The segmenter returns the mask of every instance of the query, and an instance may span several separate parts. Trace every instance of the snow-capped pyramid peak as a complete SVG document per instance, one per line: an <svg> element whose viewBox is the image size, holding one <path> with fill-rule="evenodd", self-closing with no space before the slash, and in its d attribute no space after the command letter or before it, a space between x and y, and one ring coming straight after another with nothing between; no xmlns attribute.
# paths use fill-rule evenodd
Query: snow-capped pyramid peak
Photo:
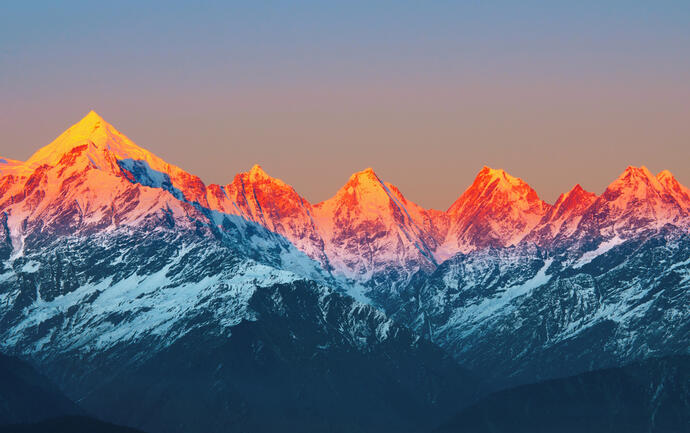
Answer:
<svg viewBox="0 0 690 433"><path fill-rule="evenodd" d="M249 172L250 176L262 178L269 177L268 175L259 164L254 164L250 170Z"/></svg>
<svg viewBox="0 0 690 433"><path fill-rule="evenodd" d="M32 155L23 166L24 170L30 172L41 166L69 166L70 172L82 170L88 167L106 171L112 174L120 175L124 173L130 181L150 186L158 186L169 183L175 190L174 194L183 196L189 201L205 204L205 186L201 180L178 167L169 164L151 152L137 145L94 111L90 111L85 117L61 134L52 142Z"/></svg>
<svg viewBox="0 0 690 433"><path fill-rule="evenodd" d="M672 173L668 170L663 170L657 174L657 178L660 182L665 181L663 182L670 180L675 180L675 179Z"/></svg>
<svg viewBox="0 0 690 433"><path fill-rule="evenodd" d="M92 128L97 126L97 124L101 123L108 124L95 110L90 110L78 123L73 126L83 128Z"/></svg>
<svg viewBox="0 0 690 433"><path fill-rule="evenodd" d="M630 178L649 179L656 178L646 166L643 165L638 167L632 166L628 166L621 175L620 178Z"/></svg>
<svg viewBox="0 0 690 433"><path fill-rule="evenodd" d="M663 170L655 177L659 182L678 202L685 209L690 211L690 190L679 182L669 170Z"/></svg>
<svg viewBox="0 0 690 433"><path fill-rule="evenodd" d="M268 229L285 237L310 257L327 266L328 261L323 252L323 242L318 233L311 216L311 204L297 193L294 188L281 180L270 176L260 165L255 164L249 171L237 174L231 183L224 185L209 185L207 192L207 199L211 209L218 210L226 213L239 215L244 218L260 224Z"/></svg>
<svg viewBox="0 0 690 433"><path fill-rule="evenodd" d="M346 276L354 278L372 278L375 274L384 278L395 267L398 273L414 273L422 267L429 270L434 262L430 246L432 241L421 228L429 218L424 211L413 203L407 201L397 189L393 192L389 186L381 180L371 167L353 174L335 196L314 206L314 216L325 242L326 251L332 265Z"/></svg>
<svg viewBox="0 0 690 433"><path fill-rule="evenodd" d="M352 174L348 180L348 184L353 184L353 183L365 185L370 184L379 185L377 184L382 184L381 180L379 177L371 167Z"/></svg>
<svg viewBox="0 0 690 433"><path fill-rule="evenodd" d="M643 199L647 198L651 195L657 195L665 193L665 189L656 177L644 166L636 167L632 166L628 166L618 178L613 182L609 186L604 194L614 195L623 197L625 201L633 198L638 199Z"/></svg>
<svg viewBox="0 0 690 433"><path fill-rule="evenodd" d="M478 174L473 183L453 205L447 210L450 215L465 214L468 206L472 207L479 203L504 206L508 205L515 210L527 210L536 206L538 211L544 210L549 206L539 199L536 192L522 179L511 176L501 169L492 169L485 166Z"/></svg>
<svg viewBox="0 0 690 433"><path fill-rule="evenodd" d="M592 204L583 217L583 223L579 229L581 232L580 236L585 236L595 239L609 239L615 236L622 238L627 238L639 232L662 227L667 223L677 224L688 216L687 207L684 210L682 190L675 191L667 185L672 185L671 178L665 174L661 177L661 181L644 166L638 167L628 166L619 177L610 184L602 195Z"/></svg>
<svg viewBox="0 0 690 433"><path fill-rule="evenodd" d="M389 199L382 182L371 168L354 173L350 176L348 180L338 191L333 197L315 205L322 209L335 207L345 209L355 210L360 203L368 203L369 206L374 205L378 207L387 208Z"/></svg>
<svg viewBox="0 0 690 433"><path fill-rule="evenodd" d="M657 180L663 187L674 189L677 185L681 185L678 181L674 176L669 170L664 170L660 172L655 176Z"/></svg>
<svg viewBox="0 0 690 433"><path fill-rule="evenodd" d="M353 176L360 175L365 175L370 176L372 175L378 177L372 167L368 167L363 170L354 174L353 175Z"/></svg>
<svg viewBox="0 0 690 433"><path fill-rule="evenodd" d="M484 166L477 175L477 179L481 180L483 182L487 183L491 183L498 180L500 185L508 186L508 185L517 187L521 186L526 183L522 179L514 177L508 174L505 170L501 169L494 169L487 166Z"/></svg>
<svg viewBox="0 0 690 433"><path fill-rule="evenodd" d="M554 205L550 207L539 224L535 228L525 239L543 245L547 244L556 238L561 238L571 235L576 229L580 221L582 216L597 198L596 194L586 191L580 184L576 184L571 190L560 195Z"/></svg>
<svg viewBox="0 0 690 433"><path fill-rule="evenodd" d="M292 187L280 179L273 177L264 170L260 164L254 164L248 172L239 173L233 183L239 181L246 183L261 183L272 184L274 188L282 189L283 188L292 189Z"/></svg>
<svg viewBox="0 0 690 433"><path fill-rule="evenodd" d="M465 251L486 245L499 246L511 245L518 242L537 225L549 208L549 205L542 201L531 187L521 179L512 176L501 169L493 169L485 166L478 174L473 183L447 211L450 219L450 228L443 247L450 251Z"/></svg>
<svg viewBox="0 0 690 433"><path fill-rule="evenodd" d="M578 183L572 188L568 194L577 193L575 194L580 194L587 191Z"/></svg>
<svg viewBox="0 0 690 433"><path fill-rule="evenodd" d="M56 165L64 155L70 152L76 147L87 145L91 150L89 155L96 164L101 161L103 150L111 153L118 159L146 160L154 169L159 169L166 164L159 158L148 151L138 146L113 126L107 122L98 114L92 110L78 122L64 132L48 145L40 149L27 160L27 165L34 167L45 164L52 166Z"/></svg>
<svg viewBox="0 0 690 433"><path fill-rule="evenodd" d="M387 188L371 167L351 175L348 180L332 198L316 205L321 208L325 208L337 204L337 207L346 207L353 210L360 205L365 206L364 212L373 214L388 208L391 197Z"/></svg>
<svg viewBox="0 0 690 433"><path fill-rule="evenodd" d="M570 208L579 204L586 203L588 206L596 198L596 194L585 190L582 186L578 183L569 191L560 195L553 207L558 208L566 207Z"/></svg>

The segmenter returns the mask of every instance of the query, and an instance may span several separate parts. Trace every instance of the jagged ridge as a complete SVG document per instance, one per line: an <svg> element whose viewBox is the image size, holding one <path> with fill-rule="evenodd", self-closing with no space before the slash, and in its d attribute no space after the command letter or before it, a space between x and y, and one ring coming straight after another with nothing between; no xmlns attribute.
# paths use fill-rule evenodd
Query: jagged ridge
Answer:
<svg viewBox="0 0 690 433"><path fill-rule="evenodd" d="M545 203L527 183L500 170L483 167L473 183L446 212L425 209L406 199L395 185L382 181L371 168L354 174L335 196L321 203L311 204L286 183L271 177L257 165L248 172L239 174L227 185L205 185L201 180L138 146L92 111L87 116L24 162L2 159L0 166L0 210L9 213L8 228L15 240L22 238L18 226L30 215L38 216L45 222L50 206L77 205L82 221L103 219L96 213L111 214L111 221L118 223L135 217L117 214L120 207L135 211L145 207L171 208L172 213L181 213L179 201L170 202L159 190L167 191L175 198L202 208L240 216L283 236L326 269L357 283L393 287L409 281L419 270L430 272L440 263L458 253L486 247L505 247L525 241L547 247L576 241L578 246L632 236L638 231L670 224L686 227L690 208L690 192L666 170L655 177L645 168L630 167L598 197L577 186L559 198L553 206ZM153 189L132 191L119 183L103 177L101 171ZM68 193L79 174L90 171L77 198ZM28 197L38 185L45 185L45 197ZM12 204L24 201L20 209ZM132 205L134 193L139 203Z"/></svg>

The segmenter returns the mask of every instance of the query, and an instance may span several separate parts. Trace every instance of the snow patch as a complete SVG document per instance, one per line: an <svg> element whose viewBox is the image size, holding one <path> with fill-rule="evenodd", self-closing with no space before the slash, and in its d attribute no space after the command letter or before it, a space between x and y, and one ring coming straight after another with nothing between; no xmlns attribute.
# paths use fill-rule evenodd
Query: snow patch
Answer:
<svg viewBox="0 0 690 433"><path fill-rule="evenodd" d="M27 273L34 273L38 271L41 264L35 261L30 261L23 265L23 266L21 270L22 272Z"/></svg>
<svg viewBox="0 0 690 433"><path fill-rule="evenodd" d="M618 245L622 244L625 241L616 235L615 237L609 240L603 242L594 250L585 252L572 266L572 268L577 269L589 263L597 257L607 252Z"/></svg>
<svg viewBox="0 0 690 433"><path fill-rule="evenodd" d="M443 328L463 328L463 334L470 334L482 322L488 319L498 311L508 306L516 298L527 295L535 289L549 282L552 276L546 274L554 259L546 259L541 269L530 279L521 284L508 287L494 297L484 299L478 303L456 310L453 316ZM469 326L464 326L460 324L466 324Z"/></svg>

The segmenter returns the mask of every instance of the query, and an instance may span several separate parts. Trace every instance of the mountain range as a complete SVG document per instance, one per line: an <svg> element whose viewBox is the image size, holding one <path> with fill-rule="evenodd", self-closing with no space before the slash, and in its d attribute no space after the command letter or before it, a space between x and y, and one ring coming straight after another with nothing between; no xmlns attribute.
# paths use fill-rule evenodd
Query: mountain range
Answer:
<svg viewBox="0 0 690 433"><path fill-rule="evenodd" d="M508 387L617 367L648 358L689 354L690 342L690 191L665 170L655 176L644 167L629 167L598 196L577 185L550 206L527 183L500 170L483 167L470 187L445 211L421 208L370 169L355 173L331 199L313 205L282 180L270 177L258 164L225 185L210 185L137 145L93 111L24 162L0 157L0 350L28 360L86 410L106 420L152 432L273 431L280 426L297 431L425 431L482 396Z"/></svg>

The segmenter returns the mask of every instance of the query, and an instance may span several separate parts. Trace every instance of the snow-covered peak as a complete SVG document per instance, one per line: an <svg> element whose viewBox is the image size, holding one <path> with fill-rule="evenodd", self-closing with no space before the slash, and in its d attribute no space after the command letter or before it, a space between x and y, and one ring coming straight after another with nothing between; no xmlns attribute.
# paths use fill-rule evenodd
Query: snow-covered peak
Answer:
<svg viewBox="0 0 690 433"><path fill-rule="evenodd" d="M558 220L562 221L577 216L581 216L588 207L597 199L597 195L582 188L580 184L576 184L569 192L560 195L555 204L550 208L545 217L551 222Z"/></svg>
<svg viewBox="0 0 690 433"><path fill-rule="evenodd" d="M659 182L678 202L681 206L690 211L690 189L679 183L670 171L664 170L659 173L656 177Z"/></svg>
<svg viewBox="0 0 690 433"><path fill-rule="evenodd" d="M412 274L422 267L429 268L434 262L431 251L435 243L424 224L429 224L430 219L420 207L404 199L398 189L383 182L370 167L362 171L353 174L335 196L313 207L315 221L325 242L326 252L332 265L339 271L347 276L360 281L365 281L377 275L393 272L394 267L398 274Z"/></svg>
<svg viewBox="0 0 690 433"><path fill-rule="evenodd" d="M379 177L372 168L369 167L364 170L355 173L351 175L347 183L343 188L347 188L352 187L364 189L372 188L379 189L383 190L383 183Z"/></svg>
<svg viewBox="0 0 690 433"><path fill-rule="evenodd" d="M511 176L503 170L484 167L478 174L473 183L447 211L450 226L443 248L449 256L458 251L466 251L485 246L504 246L516 244L538 224L550 207L538 197L537 193L522 179Z"/></svg>
<svg viewBox="0 0 690 433"><path fill-rule="evenodd" d="M118 175L124 174L130 181L156 187L166 184L171 185L171 192L191 202L195 202L205 205L205 186L201 180L180 168L170 164L146 149L140 147L92 110L82 119L64 132L52 142L35 153L22 165L25 174L29 175L38 168L45 165L52 167L60 165L70 170L65 173L94 168Z"/></svg>
<svg viewBox="0 0 690 433"><path fill-rule="evenodd" d="M94 127L100 123L103 124L108 124L95 110L90 110L74 127L80 127L89 129ZM109 123L108 125L112 127Z"/></svg>
<svg viewBox="0 0 690 433"><path fill-rule="evenodd" d="M352 174L350 178L351 179L357 178L359 179L363 178L373 180L379 180L379 177L371 167L369 167L361 171Z"/></svg>
<svg viewBox="0 0 690 433"><path fill-rule="evenodd" d="M486 204L490 203L502 205L509 203L517 210L526 210L536 207L535 211L546 209L547 205L539 199L536 192L522 179L511 176L501 169L492 169L485 166L478 174L473 183L448 210L449 215L462 214L468 206L472 207L479 202Z"/></svg>
<svg viewBox="0 0 690 433"><path fill-rule="evenodd" d="M258 163L252 166L249 172L237 174L244 182L257 183L261 182L276 185L276 187L280 189L285 188L291 189L293 188L280 179L270 176ZM237 182L237 175L235 180Z"/></svg>
<svg viewBox="0 0 690 433"><path fill-rule="evenodd" d="M255 165L247 172L237 174L232 182L224 186L216 185L209 185L206 192L208 205L211 209L230 214L238 215L246 219L260 224L268 229L285 237L299 249L313 259L318 261L328 268L328 261L323 251L323 242L312 219L311 204L297 193L294 188L281 180L272 177L258 165Z"/></svg>
<svg viewBox="0 0 690 433"><path fill-rule="evenodd" d="M625 207L629 201L644 202L649 205L654 205L657 211L662 207L668 208L657 215L674 219L676 215L669 215L667 211L671 211L676 205L687 210L690 205L690 190L678 182L670 171L664 170L655 176L645 166L637 167L629 166L607 189L604 194L614 201L615 206Z"/></svg>
<svg viewBox="0 0 690 433"><path fill-rule="evenodd" d="M672 173L668 170L663 170L657 174L657 180L658 180L663 183L666 182L675 180L675 179Z"/></svg>
<svg viewBox="0 0 690 433"><path fill-rule="evenodd" d="M93 125L100 122L104 122L104 120L96 111L92 109L87 114L78 124L83 124L81 125L88 126Z"/></svg>
<svg viewBox="0 0 690 433"><path fill-rule="evenodd" d="M571 190L560 195L556 202L546 213L540 222L530 234L526 236L527 240L543 245L547 244L557 237L565 237L571 235L575 230L586 210L594 203L597 198L596 194L586 191L577 183Z"/></svg>
<svg viewBox="0 0 690 433"><path fill-rule="evenodd" d="M634 167L630 166L615 180L610 184L600 198L612 211L611 216L628 214L635 219L643 218L661 224L677 219L681 207L671 192L645 167ZM665 176L661 177L668 185L669 179Z"/></svg>
<svg viewBox="0 0 690 433"><path fill-rule="evenodd" d="M290 207L297 205L308 204L294 189L294 188L281 180L270 176L260 165L255 164L249 171L237 174L232 182L222 187L211 185L210 188L215 189L221 188L224 195L239 203L248 203L253 202L257 212L261 211L260 207L270 204L272 208L281 203L286 204L290 203ZM267 202L261 203L263 197Z"/></svg>
<svg viewBox="0 0 690 433"><path fill-rule="evenodd" d="M484 165L478 174L476 178L487 184L498 180L501 187L520 187L525 183L519 178L514 177L510 175L502 169L494 169Z"/></svg>
<svg viewBox="0 0 690 433"><path fill-rule="evenodd" d="M626 207L630 201L665 201L667 192L666 189L654 175L644 166L638 167L628 166L620 176L609 185L603 195L617 207Z"/></svg>
<svg viewBox="0 0 690 433"><path fill-rule="evenodd" d="M153 169L160 170L167 165L164 161L150 152L138 146L94 111L90 111L85 117L64 132L48 145L40 149L27 160L28 166L35 167L45 164L52 166L57 165L63 156L79 146L88 145L90 156L97 165L102 159L102 151L106 150L114 155L118 159L145 160Z"/></svg>
<svg viewBox="0 0 690 433"><path fill-rule="evenodd" d="M669 223L678 226L686 226L683 222L688 216L688 212L679 199L665 184L673 184L667 175L660 176L661 181L645 167L631 167L626 168L624 172L610 184L601 196L588 208L578 229L579 237L598 240L608 240L618 237L622 239L626 239L640 232L658 229Z"/></svg>
<svg viewBox="0 0 690 433"><path fill-rule="evenodd" d="M580 184L576 184L571 190L566 193L561 194L554 205L552 209L559 211L563 209L584 208L588 206L596 199L597 195L582 188Z"/></svg>
<svg viewBox="0 0 690 433"><path fill-rule="evenodd" d="M648 190L662 191L663 188L655 176L644 166L638 167L628 166L624 171L607 189L612 191L631 192L637 194L643 194Z"/></svg>
<svg viewBox="0 0 690 433"><path fill-rule="evenodd" d="M323 264L326 269L338 271L360 282L374 281L390 286L389 281L379 276L388 273L401 281L421 268L428 269L456 254L486 247L506 247L527 240L546 247L577 234L581 225L585 234L609 239L617 234L617 227L660 227L669 222L685 228L690 217L690 193L667 170L653 176L646 167L629 167L598 197L577 185L570 191L561 195L554 206L547 205L526 182L499 169L483 166L472 184L446 212L425 209L406 199L399 189L380 178L372 168L353 173L332 198L313 206L288 184L271 176L258 165L238 175L227 185L205 185L199 178L171 165L137 145L93 111L50 144L36 152L26 163L0 158L0 209L11 206L15 213L49 211L48 206L70 210L78 218L102 221L113 212L112 203L116 196L122 196L124 209L136 210L136 215L149 215L150 202L166 208L169 201L186 213L182 205L204 212L208 210L241 216L285 237L307 255ZM143 186L146 190L130 189L131 183ZM45 215L36 213L36 220L45 219Z"/></svg>
<svg viewBox="0 0 690 433"><path fill-rule="evenodd" d="M346 211L361 214L368 217L376 217L388 213L393 199L390 192L386 186L370 167L362 171L354 173L340 190L331 198L315 205L315 207L321 210L320 214L332 214Z"/></svg>
<svg viewBox="0 0 690 433"><path fill-rule="evenodd" d="M251 179L263 179L270 178L270 177L263 169L259 164L254 164L248 173Z"/></svg>

